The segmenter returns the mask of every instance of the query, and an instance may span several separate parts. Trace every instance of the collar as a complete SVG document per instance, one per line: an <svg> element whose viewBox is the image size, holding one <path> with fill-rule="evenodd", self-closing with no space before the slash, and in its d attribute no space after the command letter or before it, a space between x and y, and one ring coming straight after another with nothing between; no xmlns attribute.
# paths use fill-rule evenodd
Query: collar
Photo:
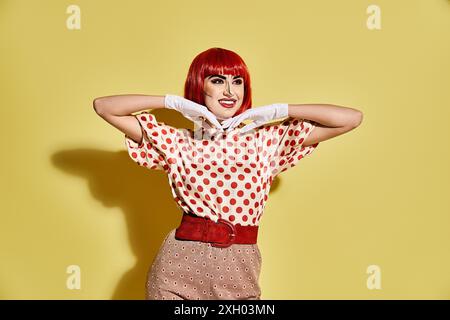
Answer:
<svg viewBox="0 0 450 320"><path fill-rule="evenodd" d="M202 117L201 123L201 127L206 130L211 131L218 131L219 129L208 121L210 120L206 120L208 119ZM245 123L241 122L239 125L232 130L233 131L237 129L239 129L246 125Z"/></svg>

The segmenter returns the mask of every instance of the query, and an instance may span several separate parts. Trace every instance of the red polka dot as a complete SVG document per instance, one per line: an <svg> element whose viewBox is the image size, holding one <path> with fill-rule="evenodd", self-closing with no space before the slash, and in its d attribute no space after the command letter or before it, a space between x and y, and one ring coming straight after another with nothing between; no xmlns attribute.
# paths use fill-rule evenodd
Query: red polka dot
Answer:
<svg viewBox="0 0 450 320"><path fill-rule="evenodd" d="M207 211L206 217L216 216L224 218L221 214L225 214L229 222L238 220L250 224L257 225L261 217L268 198L268 191L275 175L295 165L296 162L311 152L311 148L301 147L306 137L302 136L310 130L300 121L286 120L282 124L272 125L268 124L250 134L244 136L235 134L220 134L210 138L201 140L200 144L191 136L186 136L178 130L156 122L156 118L146 114L140 118L142 125L148 132L150 140L137 147L132 147L128 142L129 154L140 165L154 169L162 168L170 178L169 182L173 192L178 196L173 198L183 210L191 209L199 213ZM158 153L148 151L155 147L159 150ZM205 209L211 207L211 212Z"/></svg>

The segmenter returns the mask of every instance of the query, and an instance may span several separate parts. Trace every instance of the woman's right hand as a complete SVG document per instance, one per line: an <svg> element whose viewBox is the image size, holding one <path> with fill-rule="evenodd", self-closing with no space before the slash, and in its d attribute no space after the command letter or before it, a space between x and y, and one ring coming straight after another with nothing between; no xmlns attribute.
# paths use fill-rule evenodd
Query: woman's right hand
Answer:
<svg viewBox="0 0 450 320"><path fill-rule="evenodd" d="M168 94L166 94L164 99L165 107L169 109L173 109L181 113L183 116L192 121L198 121L200 117L205 117L214 125L219 129L223 131L222 125L218 121L215 115L211 112L204 106L199 104L180 96Z"/></svg>

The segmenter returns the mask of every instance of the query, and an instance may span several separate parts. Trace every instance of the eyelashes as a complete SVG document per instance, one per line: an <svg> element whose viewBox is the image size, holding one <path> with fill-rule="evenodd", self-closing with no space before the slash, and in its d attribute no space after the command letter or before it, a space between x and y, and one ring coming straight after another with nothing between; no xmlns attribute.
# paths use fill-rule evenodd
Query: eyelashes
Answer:
<svg viewBox="0 0 450 320"><path fill-rule="evenodd" d="M223 83L223 80L219 79L213 79L211 82L215 84L219 83L216 81L220 81L220 83ZM240 83L237 83L240 85L244 82L241 80L235 80Z"/></svg>

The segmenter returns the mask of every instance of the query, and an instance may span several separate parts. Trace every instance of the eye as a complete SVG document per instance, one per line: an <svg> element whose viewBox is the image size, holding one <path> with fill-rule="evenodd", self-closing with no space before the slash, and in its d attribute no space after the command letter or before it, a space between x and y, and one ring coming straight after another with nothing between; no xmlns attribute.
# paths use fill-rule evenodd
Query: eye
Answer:
<svg viewBox="0 0 450 320"><path fill-rule="evenodd" d="M211 82L215 84L219 83L223 83L223 80L218 78L214 79ZM239 85L241 85L243 83L242 79L238 79L234 81ZM220 82L217 82L218 81Z"/></svg>

